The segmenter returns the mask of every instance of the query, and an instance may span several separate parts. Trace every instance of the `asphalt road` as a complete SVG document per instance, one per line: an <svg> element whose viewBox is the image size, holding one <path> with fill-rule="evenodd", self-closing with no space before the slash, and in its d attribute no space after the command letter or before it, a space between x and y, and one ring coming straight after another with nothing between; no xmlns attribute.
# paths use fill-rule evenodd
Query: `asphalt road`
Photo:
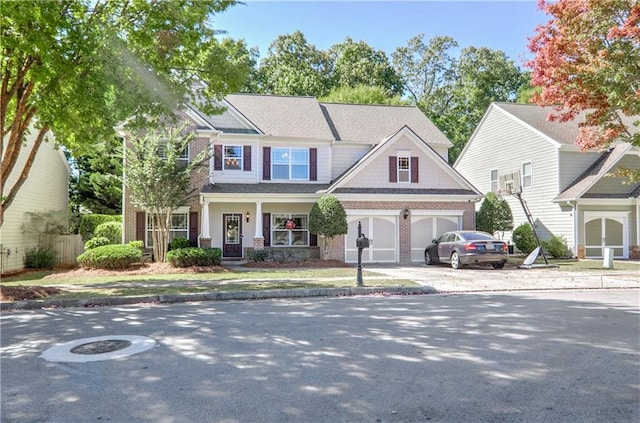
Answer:
<svg viewBox="0 0 640 423"><path fill-rule="evenodd" d="M2 312L1 321L1 422L16 422L482 422L639 422L640 414L640 290L634 289L527 293L358 297L219 302ZM81 363L50 362L39 356L48 348L69 341L107 335L131 335L149 337L158 342L154 348L121 359Z"/></svg>

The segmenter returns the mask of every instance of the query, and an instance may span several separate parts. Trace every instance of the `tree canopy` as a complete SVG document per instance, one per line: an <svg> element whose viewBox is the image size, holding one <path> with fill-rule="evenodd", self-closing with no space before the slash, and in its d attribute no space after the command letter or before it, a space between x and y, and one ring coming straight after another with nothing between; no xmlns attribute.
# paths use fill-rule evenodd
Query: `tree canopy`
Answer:
<svg viewBox="0 0 640 423"><path fill-rule="evenodd" d="M346 217L346 213L340 201L335 196L329 195L325 195L318 200L312 207L309 217L309 232L324 236L326 239L324 245L324 258L328 259L329 243L333 237L346 234L348 231L348 226Z"/></svg>
<svg viewBox="0 0 640 423"><path fill-rule="evenodd" d="M0 174L0 221L27 177L39 148L49 130L53 131L57 143L63 144L75 155L84 154L93 142L113 135L115 126L126 119L152 116L167 112L186 99L192 100L205 109L213 106L213 101L228 92L239 90L249 72L251 55L243 42L220 41L211 25L212 17L234 4L234 0L187 0L160 2L133 2L125 0L4 1L1 10L1 61L0 124L2 159ZM32 150L23 152L23 142L30 130L35 132ZM190 89L195 79L205 81L203 88L197 93ZM28 159L21 169L16 168L17 158L24 153ZM20 175L12 187L7 186L9 174Z"/></svg>
<svg viewBox="0 0 640 423"><path fill-rule="evenodd" d="M582 149L603 148L615 140L627 141L640 147L639 117L640 113L640 5L637 0L561 0L554 2L541 2L541 9L551 16L550 20L536 29L536 35L530 40L529 48L536 56L527 64L532 70L532 83L542 89L535 99L540 105L556 105L556 113L551 115L552 120L567 121L584 117L576 142Z"/></svg>

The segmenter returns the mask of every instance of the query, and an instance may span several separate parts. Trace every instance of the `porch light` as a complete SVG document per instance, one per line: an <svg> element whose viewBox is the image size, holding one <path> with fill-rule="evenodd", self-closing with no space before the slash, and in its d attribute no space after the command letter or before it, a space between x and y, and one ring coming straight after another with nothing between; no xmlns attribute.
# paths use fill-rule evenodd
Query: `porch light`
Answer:
<svg viewBox="0 0 640 423"><path fill-rule="evenodd" d="M402 215L405 220L407 219L409 215L409 211L408 208L406 208L402 211Z"/></svg>
<svg viewBox="0 0 640 423"><path fill-rule="evenodd" d="M246 222L248 223L250 220L250 214L247 210L246 215Z"/></svg>

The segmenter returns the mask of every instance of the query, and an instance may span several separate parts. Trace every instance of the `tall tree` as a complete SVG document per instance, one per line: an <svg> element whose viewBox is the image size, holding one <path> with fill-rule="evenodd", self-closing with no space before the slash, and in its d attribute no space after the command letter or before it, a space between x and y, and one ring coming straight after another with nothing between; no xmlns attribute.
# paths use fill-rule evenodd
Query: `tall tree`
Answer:
<svg viewBox="0 0 640 423"><path fill-rule="evenodd" d="M640 3L636 0L560 0L550 3L540 1L540 8L552 17L547 23L538 27L528 47L536 56L527 64L532 70L532 83L542 89L536 97L538 103L544 105L556 105L556 112L549 117L553 120L568 121L584 115L576 142L582 149L603 148L615 140L624 140L640 147L640 118L640 26Z"/></svg>
<svg viewBox="0 0 640 423"><path fill-rule="evenodd" d="M302 32L297 31L292 34L280 35L269 47L267 56L262 60L258 69L258 77L260 85L260 92L268 94L285 95L296 95L321 96L327 93L329 89L329 59L327 53L318 49L312 44L308 43Z"/></svg>
<svg viewBox="0 0 640 423"><path fill-rule="evenodd" d="M479 210L476 216L476 229L493 234L497 232L502 232L512 230L514 226L511 208L506 200L499 198L494 192L489 192L485 197Z"/></svg>
<svg viewBox="0 0 640 423"><path fill-rule="evenodd" d="M191 157L186 165L180 158L194 137L193 133L186 133L177 127L164 130L152 130L140 132L128 139L128 146L125 151L125 184L129 190L131 202L151 215L152 227L153 250L155 261L164 261L169 242L169 234L173 210L184 205L197 194L197 188L191 185L191 175L205 166L209 157L207 151L203 151L194 157Z"/></svg>
<svg viewBox="0 0 640 423"><path fill-rule="evenodd" d="M132 2L128 0L4 1L0 10L1 24L0 48L2 52L0 64L0 127L2 159L0 171L0 222L27 178L37 152L49 130L53 131L57 142L64 145L76 156L83 154L94 141L114 135L114 126L128 118L141 118L165 113L187 98L206 109L213 107L213 101L227 92L239 90L245 80L250 65L245 56L229 53L210 25L213 16L234 4L235 0L190 0L143 2ZM22 151L25 138L30 130L34 130L35 142L30 151ZM198 93L193 93L190 86L197 77L206 83ZM28 158L22 169L15 166L21 153ZM7 186L9 175L16 173L17 183Z"/></svg>
<svg viewBox="0 0 640 423"><path fill-rule="evenodd" d="M363 41L355 42L350 38L346 38L343 43L333 45L329 51L332 67L332 86L337 87L378 86L383 88L393 95L400 95L403 90L402 83L399 76L391 65L385 52L381 50L376 50Z"/></svg>
<svg viewBox="0 0 640 423"><path fill-rule="evenodd" d="M394 95L382 87L376 86L358 85L353 87L341 86L332 88L328 95L320 98L321 101L341 103L362 104L375 104L398 105L409 105L408 101L403 99L398 95Z"/></svg>
<svg viewBox="0 0 640 423"><path fill-rule="evenodd" d="M74 159L72 165L78 173L72 179L70 185L70 200L73 209L85 209L93 213L114 215L122 212L122 174L123 168L122 141L115 137L110 137L105 140L95 144L92 150Z"/></svg>

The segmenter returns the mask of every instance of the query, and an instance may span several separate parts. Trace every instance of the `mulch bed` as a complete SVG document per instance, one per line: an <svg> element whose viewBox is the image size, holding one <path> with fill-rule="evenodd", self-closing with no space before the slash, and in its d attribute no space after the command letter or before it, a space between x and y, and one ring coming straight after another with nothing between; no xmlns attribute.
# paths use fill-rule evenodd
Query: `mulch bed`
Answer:
<svg viewBox="0 0 640 423"><path fill-rule="evenodd" d="M5 286L0 286L0 301L15 301L28 300L41 299L64 292L63 290L53 287L31 286L13 286L9 287Z"/></svg>

